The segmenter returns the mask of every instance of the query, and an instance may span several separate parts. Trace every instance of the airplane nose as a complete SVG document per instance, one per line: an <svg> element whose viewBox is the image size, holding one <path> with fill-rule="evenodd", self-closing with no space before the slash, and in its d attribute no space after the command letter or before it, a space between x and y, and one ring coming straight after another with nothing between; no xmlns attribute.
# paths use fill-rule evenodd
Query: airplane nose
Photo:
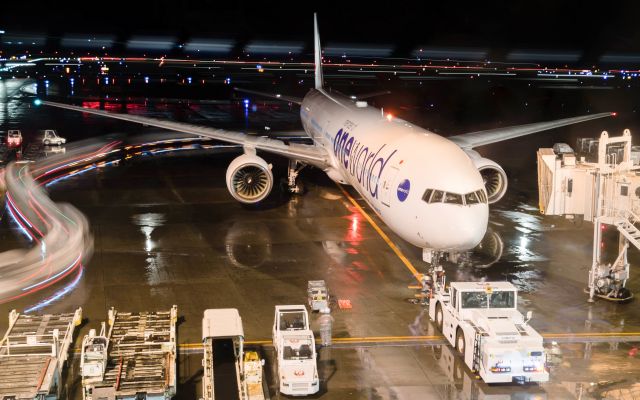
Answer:
<svg viewBox="0 0 640 400"><path fill-rule="evenodd" d="M454 210L440 210L431 214L429 219L434 222L433 229L429 228L424 230L429 232L433 235L425 237L426 241L426 247L454 251L462 251L471 249L478 245L483 238L486 232L488 220L488 206L484 205L478 205L470 207L461 207ZM443 205L443 207L459 207L452 205Z"/></svg>
<svg viewBox="0 0 640 400"><path fill-rule="evenodd" d="M457 231L457 240L454 240L451 244L452 250L467 250L473 248L479 244L485 235L487 227L487 218L484 218L481 212L478 212L474 215L470 215L468 219L462 221L458 224L459 228Z"/></svg>

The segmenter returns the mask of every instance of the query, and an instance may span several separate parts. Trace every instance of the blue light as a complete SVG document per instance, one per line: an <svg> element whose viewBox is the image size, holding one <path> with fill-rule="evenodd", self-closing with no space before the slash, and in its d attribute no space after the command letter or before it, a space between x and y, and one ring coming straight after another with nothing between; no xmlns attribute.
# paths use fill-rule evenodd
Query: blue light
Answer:
<svg viewBox="0 0 640 400"><path fill-rule="evenodd" d="M258 64L256 65L256 69L261 70L262 69L262 65Z"/></svg>
<svg viewBox="0 0 640 400"><path fill-rule="evenodd" d="M148 84L149 82L149 78L150 77L146 76L144 78L145 83Z"/></svg>
<svg viewBox="0 0 640 400"><path fill-rule="evenodd" d="M225 79L224 82L224 83L229 85L230 83L231 85L231 77L230 79L229 77Z"/></svg>
<svg viewBox="0 0 640 400"><path fill-rule="evenodd" d="M25 235L29 240L29 241L33 241L34 240L31 234L20 224L18 219L13 212L11 206L7 203L6 207L9 212L10 215L18 227Z"/></svg>
<svg viewBox="0 0 640 400"><path fill-rule="evenodd" d="M34 103L35 106L39 106L43 103L42 102L40 99L36 98L33 103Z"/></svg>
<svg viewBox="0 0 640 400"><path fill-rule="evenodd" d="M187 81L189 85L190 84L192 83L192 77L187 77Z"/></svg>
<svg viewBox="0 0 640 400"><path fill-rule="evenodd" d="M244 99L243 104L244 102L244 107L247 108L249 107L249 99Z"/></svg>
<svg viewBox="0 0 640 400"><path fill-rule="evenodd" d="M49 86L49 80L45 80L45 87L48 88Z"/></svg>

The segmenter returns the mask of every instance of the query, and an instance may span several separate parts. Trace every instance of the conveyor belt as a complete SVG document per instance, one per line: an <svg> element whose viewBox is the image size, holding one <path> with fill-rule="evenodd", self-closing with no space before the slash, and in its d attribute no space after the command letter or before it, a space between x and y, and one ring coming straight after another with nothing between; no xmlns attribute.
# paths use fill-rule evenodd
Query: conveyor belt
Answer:
<svg viewBox="0 0 640 400"><path fill-rule="evenodd" d="M238 380L235 362L234 345L233 340L229 338L222 339L214 339L212 345L214 369L213 367L214 382L214 398L222 400L240 400L237 384Z"/></svg>

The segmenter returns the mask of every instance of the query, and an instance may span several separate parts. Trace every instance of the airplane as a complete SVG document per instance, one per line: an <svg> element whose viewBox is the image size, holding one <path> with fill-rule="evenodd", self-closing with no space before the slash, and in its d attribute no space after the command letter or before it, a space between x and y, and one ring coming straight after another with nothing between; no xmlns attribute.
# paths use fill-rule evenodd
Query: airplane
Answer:
<svg viewBox="0 0 640 400"><path fill-rule="evenodd" d="M266 198L272 190L274 180L270 165L257 154L258 150L289 158L288 181L290 191L297 191L296 180L301 168L307 165L320 168L335 182L352 186L390 229L404 240L422 249L424 262L437 263L442 255L454 254L474 248L482 239L487 229L489 205L501 199L507 191L507 176L502 167L492 160L483 157L473 148L564 126L615 115L609 112L475 132L444 137L398 118L389 118L380 110L359 99L325 91L322 69L322 56L317 18L314 13L314 42L315 86L302 98L251 91L245 91L299 104L303 132L313 140L313 144L291 143L273 138L248 135L244 133L146 117L115 113L36 99L42 104L215 139L225 142L242 145L244 152L230 163L226 173L226 184L231 195L239 202L249 204L257 203Z"/></svg>

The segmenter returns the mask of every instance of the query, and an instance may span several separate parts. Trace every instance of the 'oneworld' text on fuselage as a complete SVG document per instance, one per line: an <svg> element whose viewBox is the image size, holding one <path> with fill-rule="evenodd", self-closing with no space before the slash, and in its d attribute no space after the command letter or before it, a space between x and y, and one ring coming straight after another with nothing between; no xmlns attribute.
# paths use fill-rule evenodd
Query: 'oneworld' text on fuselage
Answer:
<svg viewBox="0 0 640 400"><path fill-rule="evenodd" d="M380 179L387 164L397 151L395 150L385 157L380 154L387 144L384 144L376 150L371 149L344 130L340 129L334 138L333 149L337 160L346 171L357 180L357 181L373 198L377 199Z"/></svg>

